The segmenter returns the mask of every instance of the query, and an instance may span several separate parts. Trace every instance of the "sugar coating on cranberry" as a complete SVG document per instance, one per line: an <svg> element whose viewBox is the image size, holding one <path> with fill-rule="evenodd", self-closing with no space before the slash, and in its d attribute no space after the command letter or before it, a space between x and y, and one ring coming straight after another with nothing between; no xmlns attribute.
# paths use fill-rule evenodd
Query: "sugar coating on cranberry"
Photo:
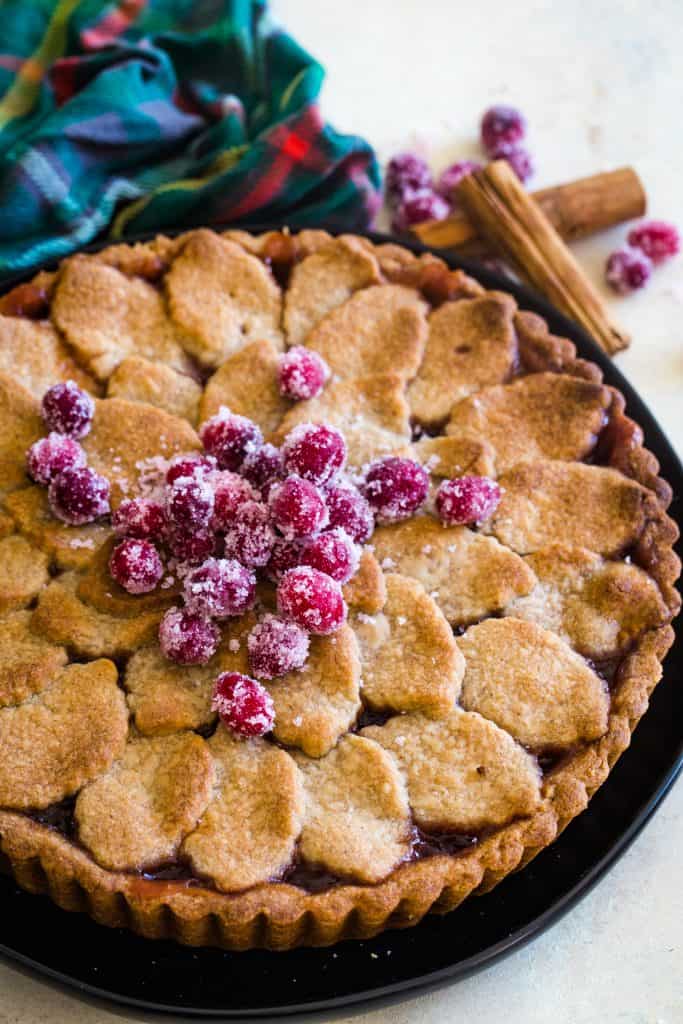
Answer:
<svg viewBox="0 0 683 1024"><path fill-rule="evenodd" d="M261 492L262 499L266 500L271 486L275 481L283 479L285 475L283 458L280 450L270 443L266 443L247 455L240 469L240 473L250 484Z"/></svg>
<svg viewBox="0 0 683 1024"><path fill-rule="evenodd" d="M216 468L216 461L212 456L208 456L198 452L193 452L173 457L166 472L166 484L172 484L181 477L203 475L210 472Z"/></svg>
<svg viewBox="0 0 683 1024"><path fill-rule="evenodd" d="M255 675L265 679L272 679L303 668L309 652L309 635L294 622L286 621L272 615L268 615L249 632L247 643L250 666Z"/></svg>
<svg viewBox="0 0 683 1024"><path fill-rule="evenodd" d="M442 522L448 525L465 525L483 522L493 514L498 506L501 496L500 486L489 477L465 476L448 480L442 482L437 492L435 502L437 514Z"/></svg>
<svg viewBox="0 0 683 1024"><path fill-rule="evenodd" d="M159 641L161 650L165 657L181 665L204 665L209 661L218 648L220 637L219 629L213 622L186 609L172 607L164 614L159 627Z"/></svg>
<svg viewBox="0 0 683 1024"><path fill-rule="evenodd" d="M212 525L215 530L223 531L227 529L237 516L240 507L246 502L255 500L256 495L249 482L236 473L226 470L211 473L208 480L213 490L214 496L214 505Z"/></svg>
<svg viewBox="0 0 683 1024"><path fill-rule="evenodd" d="M111 520L115 533L120 536L127 536L142 539L161 539L165 529L165 514L163 506L158 502L145 498L124 499L112 515Z"/></svg>
<svg viewBox="0 0 683 1024"><path fill-rule="evenodd" d="M280 616L293 621L302 628L313 634L326 635L334 632L339 629L346 619L347 611L340 584L324 573L310 566L299 566L286 572L278 583L277 590L277 606Z"/></svg>
<svg viewBox="0 0 683 1024"><path fill-rule="evenodd" d="M234 559L224 559L210 558L186 575L184 582L184 596L186 609L201 616L220 618L242 615L253 606L256 592L256 577L253 571Z"/></svg>
<svg viewBox="0 0 683 1024"><path fill-rule="evenodd" d="M653 266L649 257L639 250L625 247L612 253L607 261L605 272L606 281L615 292L624 295L644 287L651 277Z"/></svg>
<svg viewBox="0 0 683 1024"><path fill-rule="evenodd" d="M303 543L300 539L292 540L286 540L282 538L278 538L275 543L269 560L266 567L266 576L276 583L286 571L301 564L301 557L303 549Z"/></svg>
<svg viewBox="0 0 683 1024"><path fill-rule="evenodd" d="M95 408L93 399L71 379L51 387L43 396L41 406L42 417L50 430L78 439L84 437L90 430Z"/></svg>
<svg viewBox="0 0 683 1024"><path fill-rule="evenodd" d="M304 546L301 559L302 564L311 566L325 573L341 584L348 582L357 571L360 559L360 548L341 527L336 527L307 541Z"/></svg>
<svg viewBox="0 0 683 1024"><path fill-rule="evenodd" d="M255 501L248 501L241 506L238 514L225 532L224 541L224 553L226 558L234 558L246 566L255 567L264 566L269 561L276 538L275 532L271 524L268 508L264 505Z"/></svg>
<svg viewBox="0 0 683 1024"><path fill-rule="evenodd" d="M316 484L324 484L330 482L338 475L346 460L347 452L345 439L339 430L324 424L300 423L286 437L282 447L282 453L286 471L308 480Z"/></svg>
<svg viewBox="0 0 683 1024"><path fill-rule="evenodd" d="M641 250L655 264L659 264L678 253L680 249L680 235L675 225L661 220L650 220L642 223L633 228L628 235L628 243L633 247Z"/></svg>
<svg viewBox="0 0 683 1024"><path fill-rule="evenodd" d="M428 165L425 160L416 154L408 152L404 152L396 155L388 162L385 174L385 191L388 202L392 205L400 201L409 194L422 189L430 189L432 185L432 175Z"/></svg>
<svg viewBox="0 0 683 1024"><path fill-rule="evenodd" d="M320 393L330 375L329 367L323 358L316 352L301 346L293 346L281 357L279 367L279 383L280 393L284 396L295 401L311 399Z"/></svg>
<svg viewBox="0 0 683 1024"><path fill-rule="evenodd" d="M47 484L59 473L68 467L75 468L86 466L86 455L80 444L71 437L52 431L48 436L38 440L30 447L27 453L27 469L32 479L41 484Z"/></svg>
<svg viewBox="0 0 683 1024"><path fill-rule="evenodd" d="M226 406L221 406L218 412L203 424L200 430L200 438L207 453L216 458L219 468L235 471L239 469L247 454L263 444L263 437L260 428L246 417L233 413Z"/></svg>
<svg viewBox="0 0 683 1024"><path fill-rule="evenodd" d="M329 514L322 493L313 483L298 476L289 476L283 481L274 485L269 494L268 505L273 523L287 541L312 535L323 529L328 524Z"/></svg>
<svg viewBox="0 0 683 1024"><path fill-rule="evenodd" d="M115 545L109 560L109 570L113 579L130 594L144 594L154 590L162 578L164 571L162 560L154 544L144 539L128 538Z"/></svg>
<svg viewBox="0 0 683 1024"><path fill-rule="evenodd" d="M357 543L365 543L373 533L374 527L374 514L366 498L351 484L344 482L328 486L325 491L325 500L329 514L329 527L341 527Z"/></svg>
<svg viewBox="0 0 683 1024"><path fill-rule="evenodd" d="M262 684L248 676L233 672L225 672L218 676L214 684L211 706L218 714L223 724L239 736L246 738L260 737L271 731L275 720L275 711L271 696Z"/></svg>
<svg viewBox="0 0 683 1024"><path fill-rule="evenodd" d="M516 175L523 184L532 177L535 169L530 153L523 147L518 147L499 155L507 161ZM493 154L494 158L498 158L499 154Z"/></svg>
<svg viewBox="0 0 683 1024"><path fill-rule="evenodd" d="M414 460L393 456L389 456L372 463L366 475L364 487L364 494L380 521L386 523L398 522L407 518L414 514L424 502L427 496L429 484L429 476L425 469Z"/></svg>
<svg viewBox="0 0 683 1024"><path fill-rule="evenodd" d="M524 117L516 108L503 104L493 106L484 113L481 123L481 141L489 156L501 157L519 147L526 134L526 123Z"/></svg>
<svg viewBox="0 0 683 1024"><path fill-rule="evenodd" d="M404 232L413 225L429 220L441 220L449 215L451 208L449 203L442 195L432 190L423 190L407 196L397 205L391 224L392 230L396 232Z"/></svg>
<svg viewBox="0 0 683 1024"><path fill-rule="evenodd" d="M68 467L52 479L48 492L49 505L52 512L57 518L70 525L84 525L110 512L109 495L110 489L108 481L89 467L83 467Z"/></svg>
<svg viewBox="0 0 683 1024"><path fill-rule="evenodd" d="M452 200L456 189L463 178L476 171L480 170L482 166L479 162L470 160L457 161L448 167L440 176L437 185L437 190L439 194L448 200Z"/></svg>
<svg viewBox="0 0 683 1024"><path fill-rule="evenodd" d="M216 547L216 536L211 529L189 529L174 527L167 531L166 540L170 551L180 562L197 563L202 562L208 557L214 554Z"/></svg>
<svg viewBox="0 0 683 1024"><path fill-rule="evenodd" d="M166 499L166 516L173 527L188 531L193 530L200 530L208 528L214 509L215 498L213 489L208 480L200 476L180 476L167 488Z"/></svg>

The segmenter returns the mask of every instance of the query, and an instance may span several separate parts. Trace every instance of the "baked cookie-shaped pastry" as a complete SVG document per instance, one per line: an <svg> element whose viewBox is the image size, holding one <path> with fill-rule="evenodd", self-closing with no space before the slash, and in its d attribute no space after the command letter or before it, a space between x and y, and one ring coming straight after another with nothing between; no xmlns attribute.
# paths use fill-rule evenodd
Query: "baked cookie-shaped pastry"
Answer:
<svg viewBox="0 0 683 1024"><path fill-rule="evenodd" d="M47 493L43 488L32 485L15 491L6 497L5 506L17 529L32 545L51 559L60 570L84 569L90 563L112 532L108 522L101 520L81 526L67 526L50 512Z"/></svg>
<svg viewBox="0 0 683 1024"><path fill-rule="evenodd" d="M60 380L72 379L85 390L95 393L97 386L93 378L83 371L55 329L49 321L35 321L0 315L0 372L15 379L38 400L52 384Z"/></svg>
<svg viewBox="0 0 683 1024"><path fill-rule="evenodd" d="M30 627L32 613L27 610L18 610L0 618L0 707L19 704L48 687L54 680L67 661L67 652L64 647L54 644L32 631Z"/></svg>
<svg viewBox="0 0 683 1024"><path fill-rule="evenodd" d="M26 606L36 597L48 579L48 558L44 553L33 547L22 535L14 534L0 540L0 614L12 609Z"/></svg>
<svg viewBox="0 0 683 1024"><path fill-rule="evenodd" d="M0 497L28 483L26 472L26 453L30 446L44 434L44 425L40 416L38 400L18 382L8 375L0 372Z"/></svg>
<svg viewBox="0 0 683 1024"><path fill-rule="evenodd" d="M197 424L200 399L202 395L202 388L194 378L186 373L180 373L168 365L135 356L130 356L122 361L115 369L108 381L107 388L107 396L111 398L120 398L135 402L143 402L159 408L175 416L185 419L193 425Z"/></svg>
<svg viewBox="0 0 683 1024"><path fill-rule="evenodd" d="M204 421L217 413L222 406L257 423L266 436L272 434L291 407L291 403L281 395L278 381L279 351L272 342L266 339L257 339L249 343L227 358L206 383L200 407L200 420Z"/></svg>

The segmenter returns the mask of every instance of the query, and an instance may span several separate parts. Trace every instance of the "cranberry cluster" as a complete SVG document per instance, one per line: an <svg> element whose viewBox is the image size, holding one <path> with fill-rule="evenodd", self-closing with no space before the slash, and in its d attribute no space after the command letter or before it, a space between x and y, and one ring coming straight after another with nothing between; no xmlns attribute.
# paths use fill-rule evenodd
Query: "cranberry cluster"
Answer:
<svg viewBox="0 0 683 1024"><path fill-rule="evenodd" d="M624 295L643 287L649 280L655 267L678 253L680 249L680 237L677 228L672 224L659 220L643 221L630 231L627 238L627 245L613 252L607 260L605 271L605 279L616 293Z"/></svg>

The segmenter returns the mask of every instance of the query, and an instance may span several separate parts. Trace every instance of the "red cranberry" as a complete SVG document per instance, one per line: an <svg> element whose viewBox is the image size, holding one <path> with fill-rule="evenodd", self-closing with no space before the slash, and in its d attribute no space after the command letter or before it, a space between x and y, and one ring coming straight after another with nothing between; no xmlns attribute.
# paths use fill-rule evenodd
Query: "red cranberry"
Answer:
<svg viewBox="0 0 683 1024"><path fill-rule="evenodd" d="M188 477L182 476L169 486L166 493L166 513L172 527L186 531L204 530L208 528L214 509L214 493L211 485L206 479L199 476Z"/></svg>
<svg viewBox="0 0 683 1024"><path fill-rule="evenodd" d="M396 155L388 163L385 174L385 189L387 200L390 205L394 205L402 200L408 195L422 189L430 189L432 185L432 174L425 160L417 155L409 152L405 152Z"/></svg>
<svg viewBox="0 0 683 1024"><path fill-rule="evenodd" d="M207 617L223 618L242 615L253 606L256 590L256 577L254 572L233 559L223 559L209 558L200 566L194 569L185 577L184 586L185 605L191 612Z"/></svg>
<svg viewBox="0 0 683 1024"><path fill-rule="evenodd" d="M450 205L443 196L431 190L423 190L405 197L397 207L391 223L392 231L399 233L406 232L411 226L429 220L443 220L450 212Z"/></svg>
<svg viewBox="0 0 683 1024"><path fill-rule="evenodd" d="M523 183L530 179L534 172L534 166L529 152L523 147L519 147L500 154L493 154L495 158L502 158L507 161L518 178Z"/></svg>
<svg viewBox="0 0 683 1024"><path fill-rule="evenodd" d="M267 500L270 488L275 481L283 479L285 475L283 460L280 450L271 444L267 443L248 454L242 464L240 471L243 477L251 484L260 491L263 499Z"/></svg>
<svg viewBox="0 0 683 1024"><path fill-rule="evenodd" d="M282 447L282 452L286 471L317 484L324 484L332 481L343 467L347 454L346 445L343 435L335 428L322 424L303 423L296 426L287 436Z"/></svg>
<svg viewBox="0 0 683 1024"><path fill-rule="evenodd" d="M254 500L256 496L254 491L249 482L236 473L226 470L211 473L209 480L214 492L214 509L212 525L215 530L225 531L234 520L240 508L245 502Z"/></svg>
<svg viewBox="0 0 683 1024"><path fill-rule="evenodd" d="M247 738L260 737L271 731L274 725L275 713L272 698L266 689L257 681L245 675L233 672L224 672L217 677L214 686L211 708L217 712L223 724L238 735Z"/></svg>
<svg viewBox="0 0 683 1024"><path fill-rule="evenodd" d="M164 614L159 627L159 641L161 650L165 657L182 665L205 665L217 650L220 640L220 631L214 623L185 609L173 607Z"/></svg>
<svg viewBox="0 0 683 1024"><path fill-rule="evenodd" d="M428 494L429 478L426 470L415 461L405 458L390 456L373 462L367 473L364 488L365 497L373 508L379 520L385 523L396 522L407 518L416 512L424 502Z"/></svg>
<svg viewBox="0 0 683 1024"><path fill-rule="evenodd" d="M489 156L501 157L519 147L526 134L526 123L521 113L513 107L505 105L495 105L488 109L482 117L481 126L481 141Z"/></svg>
<svg viewBox="0 0 683 1024"><path fill-rule="evenodd" d="M71 379L51 387L43 396L41 407L42 415L49 429L78 439L86 435L90 430L94 413L94 400Z"/></svg>
<svg viewBox="0 0 683 1024"><path fill-rule="evenodd" d="M29 449L27 455L27 469L32 479L41 484L47 484L59 473L68 467L78 468L86 465L86 455L80 444L72 438L52 431L48 436L35 442Z"/></svg>
<svg viewBox="0 0 683 1024"><path fill-rule="evenodd" d="M226 531L224 539L224 553L226 557L235 559L245 565L253 567L265 566L269 559L277 537L270 523L270 516L267 507L255 501L249 501L242 505L237 516Z"/></svg>
<svg viewBox="0 0 683 1024"><path fill-rule="evenodd" d="M216 548L216 537L211 529L205 529L195 530L176 527L168 530L167 541L169 549L174 556L182 562L197 563L202 562L214 553Z"/></svg>
<svg viewBox="0 0 683 1024"><path fill-rule="evenodd" d="M163 506L157 502L144 498L125 499L112 514L112 525L116 533L121 536L127 536L142 539L162 539L165 529L165 515Z"/></svg>
<svg viewBox="0 0 683 1024"><path fill-rule="evenodd" d="M627 294L644 286L648 281L652 272L652 263L648 256L636 249L624 248L611 253L606 265L605 277L608 284L617 292L621 294Z"/></svg>
<svg viewBox="0 0 683 1024"><path fill-rule="evenodd" d="M279 385L281 394L286 397L295 401L311 399L320 393L330 375L329 367L322 357L316 352L301 346L293 346L287 353L281 357L279 369Z"/></svg>
<svg viewBox="0 0 683 1024"><path fill-rule="evenodd" d="M247 418L231 412L223 405L217 414L204 423L200 430L200 437L207 453L215 457L220 468L235 471L239 469L245 457L249 452L262 445L263 437L260 428Z"/></svg>
<svg viewBox="0 0 683 1024"><path fill-rule="evenodd" d="M650 220L642 223L631 230L628 235L628 244L642 251L655 264L659 264L678 253L680 249L680 237L677 228L672 224L664 221Z"/></svg>
<svg viewBox="0 0 683 1024"><path fill-rule="evenodd" d="M275 484L270 492L268 504L273 522L286 539L290 540L315 534L328 524L328 511L323 497L319 489L311 482L296 476L290 476L281 483Z"/></svg>
<svg viewBox="0 0 683 1024"><path fill-rule="evenodd" d="M279 538L275 543L265 571L269 579L277 582L286 571L301 564L303 545L300 540L286 540Z"/></svg>
<svg viewBox="0 0 683 1024"><path fill-rule="evenodd" d="M325 573L341 584L348 582L358 569L360 557L360 549L342 528L337 527L305 542L300 564L309 565Z"/></svg>
<svg viewBox="0 0 683 1024"><path fill-rule="evenodd" d="M216 460L209 456L204 455L198 452L178 455L173 458L166 473L166 483L170 485L174 483L178 478L192 476L197 474L201 475L210 472L216 468Z"/></svg>
<svg viewBox="0 0 683 1024"><path fill-rule="evenodd" d="M153 591L163 576L164 568L158 552L154 545L148 540L130 538L122 541L113 549L109 561L109 570L114 580L130 594L141 594Z"/></svg>
<svg viewBox="0 0 683 1024"><path fill-rule="evenodd" d="M265 679L272 679L300 669L305 665L309 649L309 638L307 633L293 622L287 622L272 615L268 615L251 630L247 642L250 666L255 675Z"/></svg>
<svg viewBox="0 0 683 1024"><path fill-rule="evenodd" d="M86 467L67 467L50 482L48 494L50 509L57 518L70 525L84 525L110 512L109 495L109 482L90 468Z"/></svg>
<svg viewBox="0 0 683 1024"><path fill-rule="evenodd" d="M463 178L476 171L480 170L482 166L479 162L470 160L458 161L449 166L441 175L438 181L437 190L445 199L452 201L455 197L457 187Z"/></svg>
<svg viewBox="0 0 683 1024"><path fill-rule="evenodd" d="M327 487L325 493L325 499L329 514L329 527L341 527L354 540L358 543L365 543L373 533L374 527L374 517L371 507L365 498L355 487L348 483L344 482Z"/></svg>
<svg viewBox="0 0 683 1024"><path fill-rule="evenodd" d="M478 523L488 519L495 511L500 501L501 492L497 483L489 477L466 476L443 481L437 492L435 504L437 513L441 521L448 525L464 525Z"/></svg>
<svg viewBox="0 0 683 1024"><path fill-rule="evenodd" d="M339 629L346 619L347 610L340 585L329 576L310 566L299 566L286 572L277 586L277 607L280 615L293 621L308 632L320 635L326 635Z"/></svg>

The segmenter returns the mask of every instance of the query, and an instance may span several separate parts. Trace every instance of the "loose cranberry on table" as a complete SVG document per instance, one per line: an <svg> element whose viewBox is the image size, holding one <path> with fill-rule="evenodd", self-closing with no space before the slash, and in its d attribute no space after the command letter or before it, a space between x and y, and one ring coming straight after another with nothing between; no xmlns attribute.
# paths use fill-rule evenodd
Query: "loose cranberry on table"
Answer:
<svg viewBox="0 0 683 1024"><path fill-rule="evenodd" d="M55 516L69 525L83 525L109 513L110 509L109 498L109 482L90 468L86 467L68 467L52 479L48 492L49 507Z"/></svg>
<svg viewBox="0 0 683 1024"><path fill-rule="evenodd" d="M649 257L637 249L623 248L612 253L607 261L605 272L605 279L612 289L623 295L642 288L651 277L653 266Z"/></svg>
<svg viewBox="0 0 683 1024"><path fill-rule="evenodd" d="M534 172L534 166L529 152L524 147L519 147L501 154L491 154L496 158L501 157L507 161L521 182L524 183L530 179Z"/></svg>
<svg viewBox="0 0 683 1024"><path fill-rule="evenodd" d="M34 481L41 484L48 484L59 473L68 467L77 468L85 466L87 461L85 452L79 443L71 437L52 431L48 436L38 440L29 449L27 455L27 467L29 474Z"/></svg>
<svg viewBox="0 0 683 1024"><path fill-rule="evenodd" d="M181 477L197 475L204 475L216 469L216 460L212 457L196 452L176 456L172 459L166 474L166 483L170 485Z"/></svg>
<svg viewBox="0 0 683 1024"><path fill-rule="evenodd" d="M254 674L265 679L272 679L300 669L305 665L309 650L309 635L295 623L286 621L272 615L268 615L250 631L247 642L250 667Z"/></svg>
<svg viewBox="0 0 683 1024"><path fill-rule="evenodd" d="M429 476L425 469L415 461L395 456L388 456L372 463L366 475L363 490L366 498L380 521L384 523L397 522L410 517L421 507L427 497L429 485Z"/></svg>
<svg viewBox="0 0 683 1024"><path fill-rule="evenodd" d="M282 395L296 401L310 399L318 395L323 388L330 375L329 367L323 358L316 352L301 346L293 346L280 358L279 373L279 387Z"/></svg>
<svg viewBox="0 0 683 1024"><path fill-rule="evenodd" d="M396 155L388 162L385 174L385 191L387 199L390 205L395 205L410 194L423 189L431 189L433 182L432 175L428 165L424 159L413 153L405 152Z"/></svg>
<svg viewBox="0 0 683 1024"><path fill-rule="evenodd" d="M269 489L273 482L284 478L285 472L283 458L280 450L270 443L266 443L247 455L240 469L240 474L254 487L261 492L262 500L267 500Z"/></svg>
<svg viewBox="0 0 683 1024"><path fill-rule="evenodd" d="M93 399L71 379L53 386L45 392L41 405L42 416L50 430L79 439L85 436L91 428L95 408Z"/></svg>
<svg viewBox="0 0 683 1024"><path fill-rule="evenodd" d="M289 476L283 481L274 485L269 494L268 505L273 523L287 540L313 535L321 530L328 524L329 514L321 491L310 481L297 476Z"/></svg>
<svg viewBox="0 0 683 1024"><path fill-rule="evenodd" d="M462 179L475 171L480 170L482 166L479 162L470 160L458 161L449 166L440 176L436 188L437 192L447 200L452 201L455 197L455 191Z"/></svg>
<svg viewBox="0 0 683 1024"><path fill-rule="evenodd" d="M301 564L301 557L303 549L303 543L300 539L292 540L286 540L282 538L278 538L275 543L269 560L265 569L267 577L274 582L278 581L285 572Z"/></svg>
<svg viewBox="0 0 683 1024"><path fill-rule="evenodd" d="M292 620L303 629L318 635L326 635L337 631L346 620L347 610L340 584L324 573L310 566L300 566L285 572L277 587L277 606L279 614L284 618Z"/></svg>
<svg viewBox="0 0 683 1024"><path fill-rule="evenodd" d="M275 718L273 701L267 690L257 681L245 675L233 672L225 672L218 676L214 684L211 707L219 716L224 725L240 736L247 738L256 738L264 735L272 730Z"/></svg>
<svg viewBox="0 0 683 1024"><path fill-rule="evenodd" d="M167 488L166 497L166 515L172 527L186 531L207 529L211 520L214 510L215 499L213 489L208 480L200 476L181 476Z"/></svg>
<svg viewBox="0 0 683 1024"><path fill-rule="evenodd" d="M268 564L276 539L276 535L270 521L270 516L267 506L255 501L248 501L241 506L238 514L225 532L224 539L224 555L228 558L233 558L250 567L260 567Z"/></svg>
<svg viewBox="0 0 683 1024"><path fill-rule="evenodd" d="M515 107L501 104L492 106L484 113L481 123L481 142L490 157L501 158L519 148L526 133L526 123L522 114Z"/></svg>
<svg viewBox="0 0 683 1024"><path fill-rule="evenodd" d="M217 650L220 640L220 632L216 625L208 619L181 608L173 607L164 614L159 627L159 641L161 650L165 657L182 665L205 665Z"/></svg>
<svg viewBox="0 0 683 1024"><path fill-rule="evenodd" d="M109 570L113 579L130 594L144 594L154 590L163 576L164 568L158 551L150 541L142 539L128 538L116 545L111 554L109 561Z"/></svg>
<svg viewBox="0 0 683 1024"><path fill-rule="evenodd" d="M391 225L393 231L399 233L407 231L411 226L430 220L441 220L449 215L451 208L449 202L440 194L432 190L422 190L406 197L396 206Z"/></svg>
<svg viewBox="0 0 683 1024"><path fill-rule="evenodd" d="M659 220L652 220L641 223L631 230L628 235L628 243L633 247L641 250L656 265L661 263L678 253L680 249L680 238L678 230L673 224Z"/></svg>
<svg viewBox="0 0 683 1024"><path fill-rule="evenodd" d="M305 542L301 557L302 564L311 566L325 573L341 584L348 582L357 571L360 559L360 548L341 527L337 527Z"/></svg>
<svg viewBox="0 0 683 1024"><path fill-rule="evenodd" d="M488 519L495 511L500 501L501 492L497 483L489 477L466 476L442 482L437 492L435 503L437 513L441 521L447 525L471 525Z"/></svg>
<svg viewBox="0 0 683 1024"><path fill-rule="evenodd" d="M205 422L200 429L199 434L206 452L216 458L219 468L238 471L248 453L264 444L261 429L247 418L231 412L225 407L221 407L218 413Z"/></svg>
<svg viewBox="0 0 683 1024"><path fill-rule="evenodd" d="M116 534L141 539L161 539L165 531L165 514L163 506L158 502L144 498L124 499L112 514L111 521Z"/></svg>
<svg viewBox="0 0 683 1024"><path fill-rule="evenodd" d="M344 465L347 455L346 442L340 431L333 427L323 424L303 423L296 426L286 437L282 447L282 454L286 471L320 485L331 482L338 474Z"/></svg>
<svg viewBox="0 0 683 1024"><path fill-rule="evenodd" d="M201 565L191 571L184 579L184 595L185 605L188 610L199 615L207 617L223 618L242 615L253 606L256 593L256 577L254 572L234 559L209 558Z"/></svg>
<svg viewBox="0 0 683 1024"><path fill-rule="evenodd" d="M250 483L238 474L228 470L213 472L208 479L214 494L214 505L212 523L213 529L221 531L228 529L238 514L240 507L249 501L255 500L257 496Z"/></svg>
<svg viewBox="0 0 683 1024"><path fill-rule="evenodd" d="M368 502L358 489L348 482L343 481L339 483L328 486L325 490L324 494L329 514L329 527L342 527L350 537L358 543L365 543L373 533L374 527L374 514Z"/></svg>

